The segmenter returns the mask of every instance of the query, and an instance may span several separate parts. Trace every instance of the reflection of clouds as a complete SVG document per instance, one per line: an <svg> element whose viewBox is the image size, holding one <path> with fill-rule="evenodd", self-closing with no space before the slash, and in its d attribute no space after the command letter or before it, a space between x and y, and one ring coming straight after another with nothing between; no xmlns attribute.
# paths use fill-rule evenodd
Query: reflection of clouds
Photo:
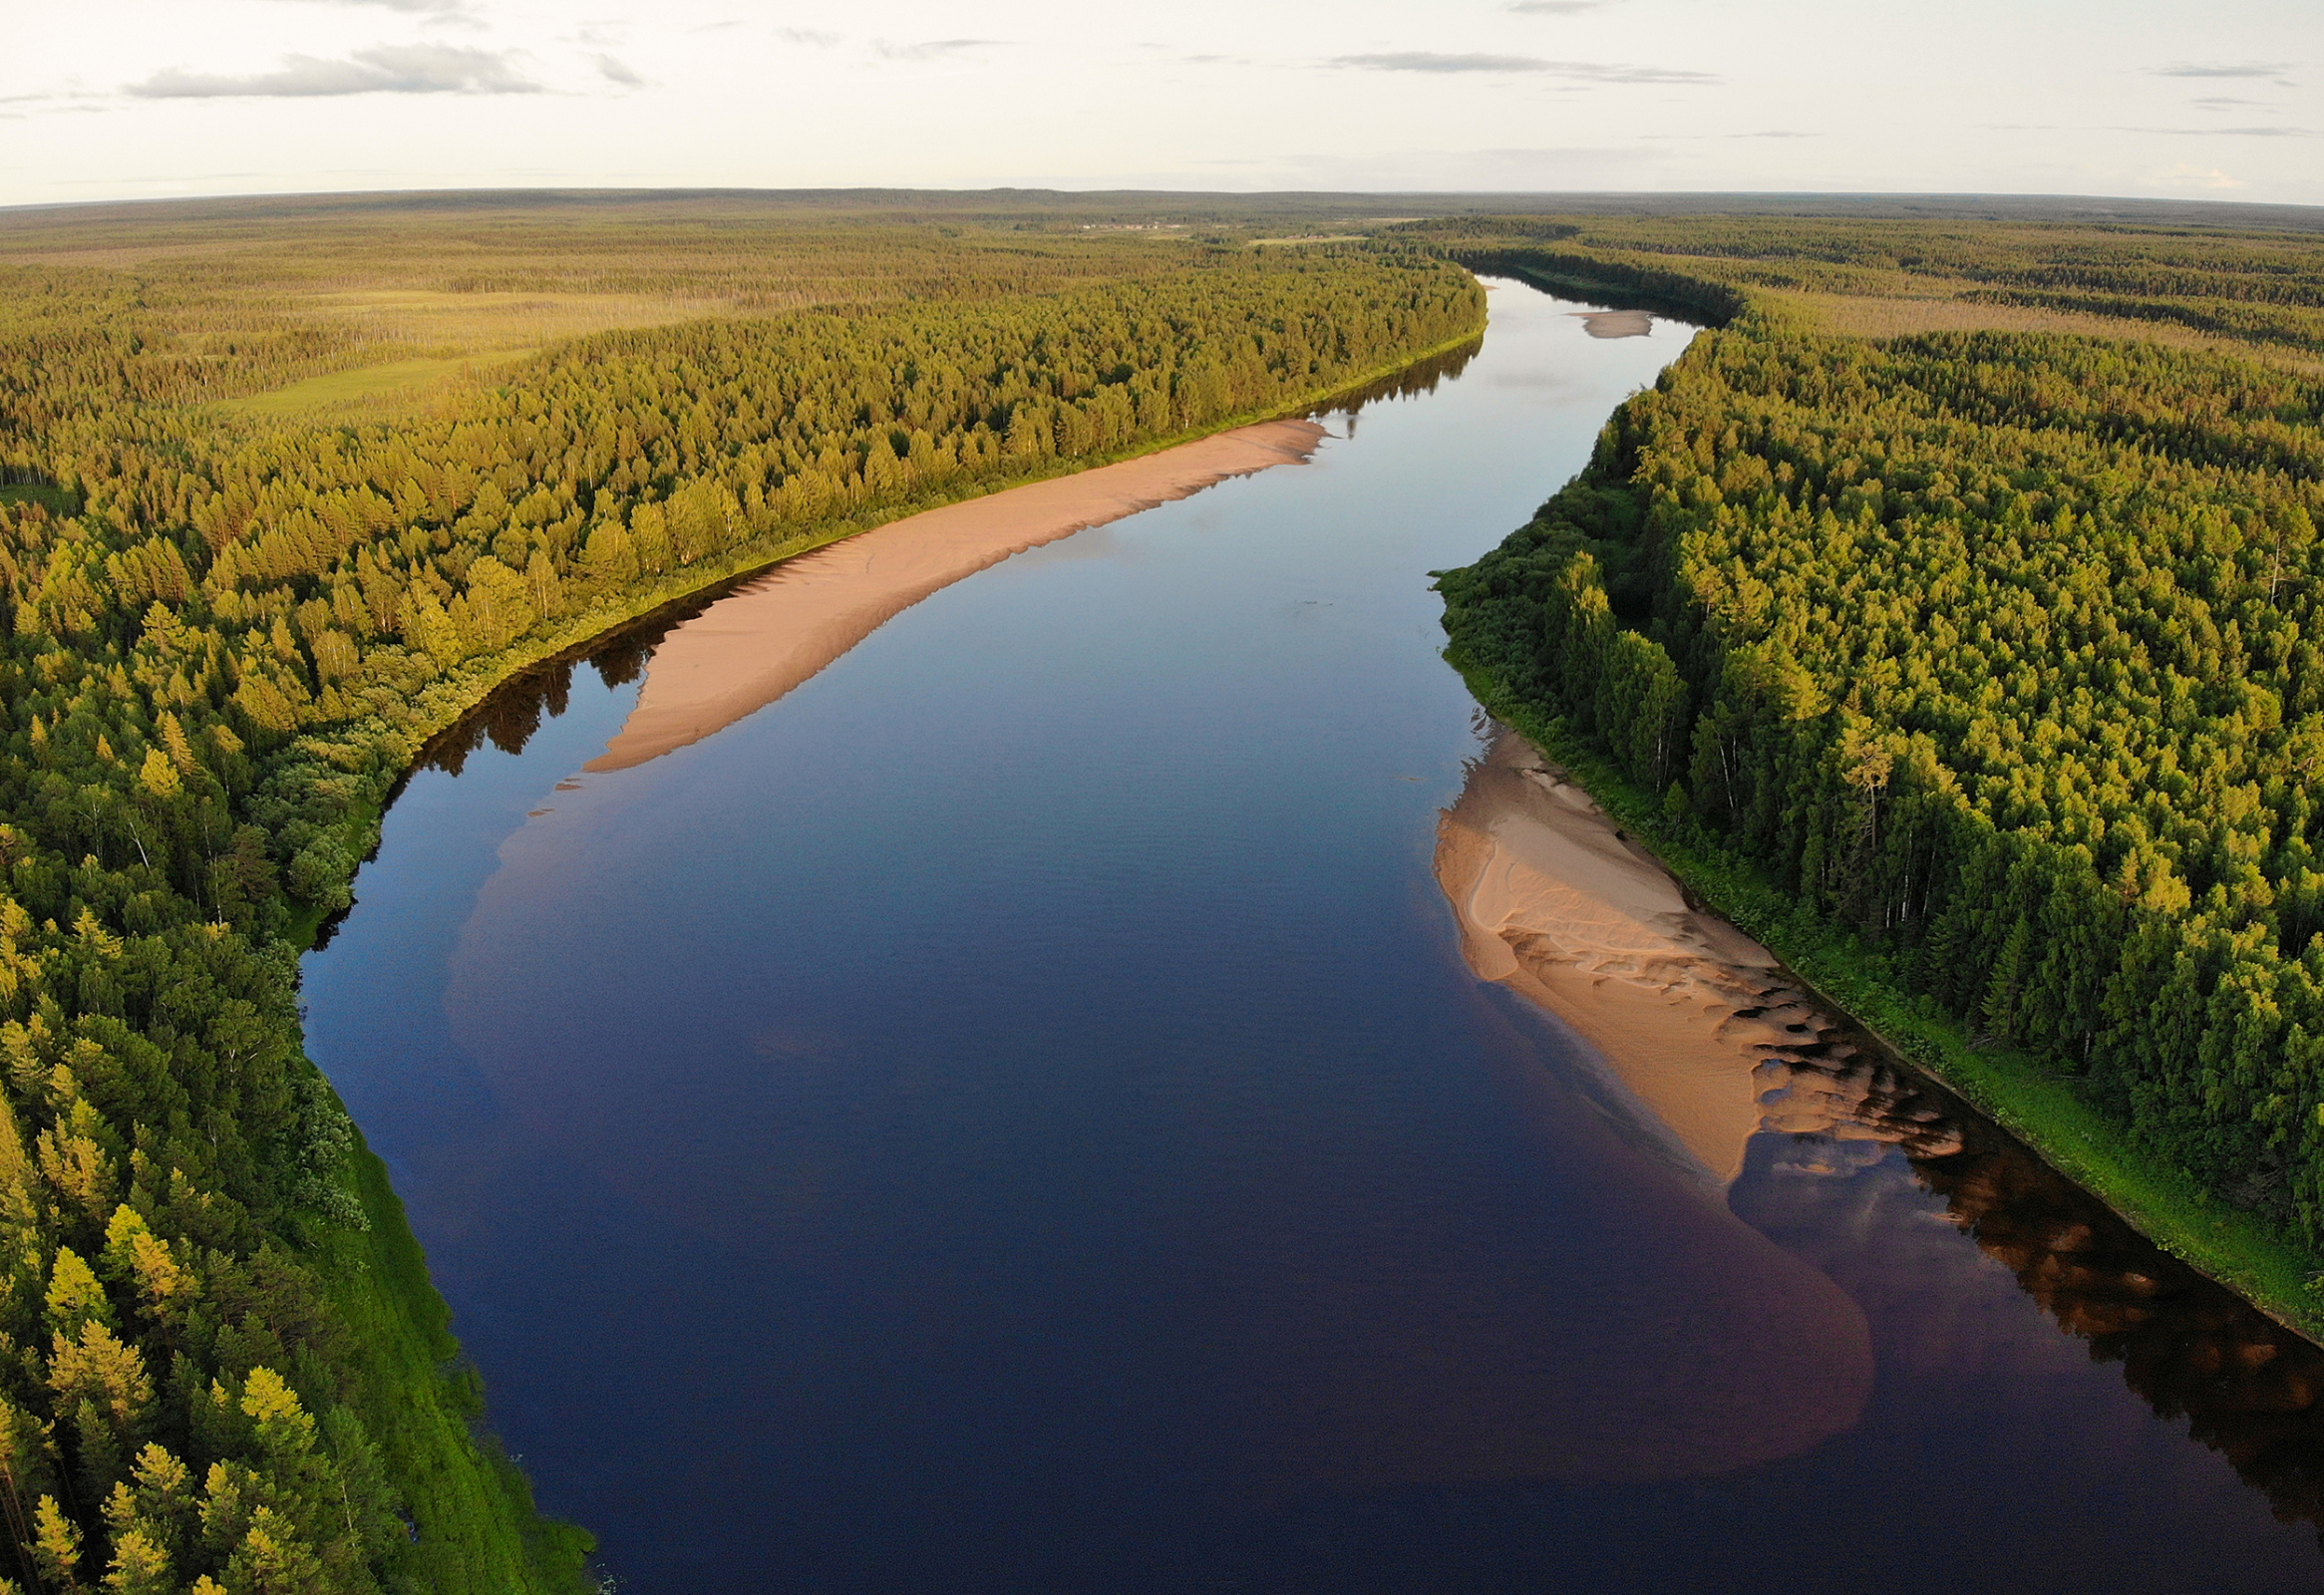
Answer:
<svg viewBox="0 0 2324 1595"><path fill-rule="evenodd" d="M1822 1177L1850 1177L1885 1160L1889 1149L1885 1142L1869 1140L1848 1140L1807 1135L1799 1139L1787 1154L1779 1157L1770 1167L1773 1173Z"/></svg>
<svg viewBox="0 0 2324 1595"><path fill-rule="evenodd" d="M1594 385L1573 376L1553 371L1519 372L1511 371L1504 374L1495 374L1487 385L1501 391L1580 396L1587 392L1595 392Z"/></svg>

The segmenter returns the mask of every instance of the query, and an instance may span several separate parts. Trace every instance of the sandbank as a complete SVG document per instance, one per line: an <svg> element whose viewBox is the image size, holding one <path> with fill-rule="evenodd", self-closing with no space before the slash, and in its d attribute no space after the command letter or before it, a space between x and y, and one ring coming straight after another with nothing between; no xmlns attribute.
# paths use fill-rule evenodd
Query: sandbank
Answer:
<svg viewBox="0 0 2324 1595"><path fill-rule="evenodd" d="M1767 1130L1902 1143L1920 1153L1940 1153L1949 1130L1890 1111L1882 1078L1765 950L1730 924L1693 908L1661 864L1623 836L1600 807L1514 732L1502 730L1440 824L1438 879L1460 915L1466 959L1481 978L1503 983L1562 1020L1597 1049L1611 1071L1718 1187L1740 1174L1751 1135Z"/></svg>
<svg viewBox="0 0 2324 1595"><path fill-rule="evenodd" d="M1650 312L1632 309L1592 312L1572 312L1584 321L1584 330L1591 338L1610 339L1651 335L1655 317Z"/></svg>
<svg viewBox="0 0 2324 1595"><path fill-rule="evenodd" d="M584 768L595 773L630 768L702 739L784 696L842 655L887 619L950 584L1026 550L1193 493L1222 480L1309 459L1327 432L1311 421L1281 420L1240 428L1148 456L1022 486L913 515L787 561L673 630L654 651L637 706L603 753Z"/></svg>

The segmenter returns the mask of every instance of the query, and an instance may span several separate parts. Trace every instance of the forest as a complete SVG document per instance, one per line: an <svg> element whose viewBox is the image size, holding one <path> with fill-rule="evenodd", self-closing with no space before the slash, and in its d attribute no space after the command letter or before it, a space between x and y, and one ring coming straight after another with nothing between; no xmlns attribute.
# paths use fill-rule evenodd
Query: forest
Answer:
<svg viewBox="0 0 2324 1595"><path fill-rule="evenodd" d="M2016 1049L2104 1116L2137 1151L2315 1254L2324 1246L2324 858L2313 784L2324 750L2324 238L2259 231L1569 218L1519 231L1494 223L1425 224L1461 259L1554 279L1585 277L1690 306L1719 323L1608 424L1590 466L1493 553L1441 580L1455 656L1511 698L1595 744L1668 826L1751 862L1804 914L1856 937L1920 1012L1956 1025L1974 1048Z"/></svg>
<svg viewBox="0 0 2324 1595"><path fill-rule="evenodd" d="M898 514L1307 405L1476 338L1484 291L1426 240L1271 245L1077 220L838 214L709 203L577 211L448 203L212 208L162 221L116 210L7 217L0 247L0 1590L141 1594L580 1588L586 1535L535 1519L521 1477L474 1430L482 1405L383 1173L301 1047L296 956L348 901L384 801L421 747L500 679L672 597Z"/></svg>

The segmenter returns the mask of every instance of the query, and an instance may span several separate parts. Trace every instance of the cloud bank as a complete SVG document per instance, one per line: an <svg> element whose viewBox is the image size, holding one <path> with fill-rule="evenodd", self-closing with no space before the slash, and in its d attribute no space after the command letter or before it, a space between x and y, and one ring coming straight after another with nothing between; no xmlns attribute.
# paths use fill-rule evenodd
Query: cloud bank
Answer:
<svg viewBox="0 0 2324 1595"><path fill-rule="evenodd" d="M2183 64L2152 69L2154 76L2200 79L2280 79L2295 69L2291 63L2247 63L2238 65Z"/></svg>
<svg viewBox="0 0 2324 1595"><path fill-rule="evenodd" d="M882 42L875 43L874 50L882 58L895 61L918 62L946 59L1004 46L1008 41L973 38L957 38L901 44Z"/></svg>
<svg viewBox="0 0 2324 1595"><path fill-rule="evenodd" d="M1559 61L1519 55L1406 51L1344 56L1332 59L1332 66L1367 70L1432 74L1539 74L1576 82L1603 84L1709 85L1721 81L1715 74L1640 66Z"/></svg>
<svg viewBox="0 0 2324 1595"><path fill-rule="evenodd" d="M276 71L243 76L217 75L169 68L125 91L144 99L268 98L308 98L374 94L515 94L540 92L541 86L515 72L506 53L429 44L382 45L352 51L344 60L289 54Z"/></svg>

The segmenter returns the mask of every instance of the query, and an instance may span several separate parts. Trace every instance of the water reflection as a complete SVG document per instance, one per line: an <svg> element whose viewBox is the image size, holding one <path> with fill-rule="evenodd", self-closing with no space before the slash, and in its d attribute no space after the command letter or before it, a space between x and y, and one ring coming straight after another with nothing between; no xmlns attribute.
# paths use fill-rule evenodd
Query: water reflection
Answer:
<svg viewBox="0 0 2324 1595"><path fill-rule="evenodd" d="M1476 746L1422 572L1473 558L1590 451L1607 415L1682 339L1592 340L1563 302L1501 288L1490 344L1358 397L1364 437L1084 543L1038 550L937 594L794 694L674 760L573 780L625 719L654 640L705 599L532 671L440 741L396 806L341 941L306 963L311 1045L390 1165L507 1436L551 1510L589 1525L628 1591L1138 1595L1223 1590L1846 1592L2040 1588L2059 1594L2312 1587L2310 1536L2267 1520L2269 1499L2305 1515L2309 1413L2284 1405L2313 1355L2270 1334L2162 1259L2147 1274L2099 1214L2078 1251L2037 1166L1848 1035L1774 1022L1735 1075L1748 1165L1722 1196L1643 1155L1599 1095L1573 1090L1587 1052L1462 964L1424 842Z"/></svg>
<svg viewBox="0 0 2324 1595"><path fill-rule="evenodd" d="M1826 1017L1812 1041L1770 1053L1759 1074L1768 1128L1796 1137L1784 1161L1796 1173L1844 1174L1866 1145L1900 1148L1918 1180L1943 1199L1949 1220L2006 1269L2063 1331L2087 1343L2094 1361L2120 1363L2129 1386L2164 1419L2185 1419L2191 1436L2227 1457L2244 1481L2264 1493L2280 1520L2324 1526L2324 1352L2160 1248L1951 1093Z"/></svg>
<svg viewBox="0 0 2324 1595"><path fill-rule="evenodd" d="M1486 748L1439 826L1438 879L1461 919L1465 958L1478 975L1557 1016L1592 1041L1613 1108L1645 1144L1663 1143L1702 1173L1702 1197L1725 1218L1728 1208L1834 1277L1878 1323L1894 1363L1957 1375L1989 1348L1951 1344L1948 1316L1991 1290L1925 1238L1924 1206L1901 1189L1910 1179L1945 1199L1944 1215L2101 1361L2122 1361L2132 1386L2162 1418L2187 1418L2195 1436L2230 1457L2286 1518L2318 1523L2324 1462L2324 1353L2162 1251L1954 1096L1837 1019L1758 945L1702 911L1654 859L1626 839L1605 812L1521 738L1481 719Z"/></svg>
<svg viewBox="0 0 2324 1595"><path fill-rule="evenodd" d="M460 775L469 757L488 744L506 754L520 754L546 718L561 716L569 700L574 672L580 665L591 665L608 688L639 680L660 643L672 631L768 573L763 567L730 578L513 675L475 709L424 746L413 768ZM1352 438L1363 411L1383 403L1429 396L1461 376L1484 348L1483 336L1312 408L1306 415L1341 422L1344 435Z"/></svg>
<svg viewBox="0 0 2324 1595"><path fill-rule="evenodd" d="M756 573L728 580L520 671L495 690L485 701L425 745L415 761L414 771L434 770L458 777L471 757L488 744L507 755L519 755L547 721L563 716L570 700L576 669L587 664L608 689L625 685L640 678L657 646L668 633L754 577Z"/></svg>
<svg viewBox="0 0 2324 1595"><path fill-rule="evenodd" d="M1428 397L1445 385L1458 379L1485 348L1482 337L1420 362L1397 373L1333 399L1306 412L1311 417L1345 418L1344 435L1353 439L1364 409L1390 401Z"/></svg>

